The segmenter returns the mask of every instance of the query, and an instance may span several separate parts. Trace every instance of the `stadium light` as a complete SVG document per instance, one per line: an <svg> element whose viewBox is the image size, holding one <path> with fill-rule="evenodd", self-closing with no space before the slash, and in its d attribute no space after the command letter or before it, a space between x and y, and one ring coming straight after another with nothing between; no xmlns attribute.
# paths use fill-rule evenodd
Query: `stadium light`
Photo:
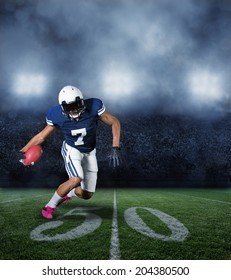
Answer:
<svg viewBox="0 0 231 280"><path fill-rule="evenodd" d="M208 105L213 104L220 101L222 99L223 95L223 87L222 78L219 74L209 70L205 70L201 69L199 70L195 70L190 73L187 80L189 88L193 101L199 105L203 105L207 104Z"/></svg>
<svg viewBox="0 0 231 280"><path fill-rule="evenodd" d="M15 80L13 84L13 92L14 92L18 95L28 96L32 94L33 92L33 95L40 95L44 93L48 82L46 76L40 73L31 73L23 72L16 75Z"/></svg>

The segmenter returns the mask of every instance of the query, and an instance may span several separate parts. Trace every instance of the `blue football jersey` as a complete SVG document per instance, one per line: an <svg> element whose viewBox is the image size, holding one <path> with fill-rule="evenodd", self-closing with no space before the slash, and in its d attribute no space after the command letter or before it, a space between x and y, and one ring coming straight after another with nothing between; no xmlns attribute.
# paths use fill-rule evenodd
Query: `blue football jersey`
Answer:
<svg viewBox="0 0 231 280"><path fill-rule="evenodd" d="M85 107L85 111L81 115L78 121L72 119L63 113L63 111L60 105L52 107L48 111L46 116L46 120L48 125L57 126L63 133L66 143L71 146L77 148L80 152L87 153L91 151L95 148L96 144L96 134L97 122L100 116L105 110L104 105L100 99L94 98L84 100Z"/></svg>

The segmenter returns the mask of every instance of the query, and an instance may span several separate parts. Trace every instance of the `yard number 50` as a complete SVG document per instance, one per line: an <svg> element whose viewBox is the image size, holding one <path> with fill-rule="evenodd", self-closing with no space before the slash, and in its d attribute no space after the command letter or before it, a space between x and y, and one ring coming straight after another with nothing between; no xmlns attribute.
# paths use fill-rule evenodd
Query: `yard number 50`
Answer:
<svg viewBox="0 0 231 280"><path fill-rule="evenodd" d="M73 209L65 214L59 217L60 220L48 222L38 226L32 231L30 236L32 240L41 241L58 241L69 240L79 238L92 232L96 230L100 226L102 222L102 218L94 213L84 212L85 210L89 211L101 209L98 207L94 207L88 208L82 207L78 207ZM158 239L164 241L182 241L186 238L188 234L188 230L183 224L173 217L165 213L158 210L152 208L140 207L133 207L127 209L124 214L125 220L130 227L140 233L154 239ZM137 213L136 209L143 209L149 212L153 215L159 218L162 222L166 224L171 231L171 235L167 236L157 233L153 230L147 226ZM65 223L61 219L70 216L84 216L85 218L82 224L64 233L53 235L52 236L44 233L46 230L53 229L59 227Z"/></svg>

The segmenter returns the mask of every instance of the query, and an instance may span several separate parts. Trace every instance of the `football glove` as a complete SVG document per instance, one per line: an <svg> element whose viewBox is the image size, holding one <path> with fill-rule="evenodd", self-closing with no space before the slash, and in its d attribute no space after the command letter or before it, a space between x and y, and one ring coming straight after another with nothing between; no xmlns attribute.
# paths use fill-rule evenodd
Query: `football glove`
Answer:
<svg viewBox="0 0 231 280"><path fill-rule="evenodd" d="M113 168L119 167L122 163L121 151L119 147L112 147L111 152L109 156L109 166Z"/></svg>

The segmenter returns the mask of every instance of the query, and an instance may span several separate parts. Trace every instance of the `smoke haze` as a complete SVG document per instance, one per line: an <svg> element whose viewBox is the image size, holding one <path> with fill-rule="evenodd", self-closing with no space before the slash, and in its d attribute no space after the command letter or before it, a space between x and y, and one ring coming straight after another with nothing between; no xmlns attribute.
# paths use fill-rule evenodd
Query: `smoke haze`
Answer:
<svg viewBox="0 0 231 280"><path fill-rule="evenodd" d="M68 84L78 86L86 97L97 97L102 99L109 111L125 113L174 113L211 116L230 111L230 85L231 31L231 2L224 0L219 1L205 0L173 0L114 0L110 1L102 0L45 0L36 1L30 0L0 0L0 69L1 111L31 110L44 112L48 107L57 104L57 94L62 87Z"/></svg>

